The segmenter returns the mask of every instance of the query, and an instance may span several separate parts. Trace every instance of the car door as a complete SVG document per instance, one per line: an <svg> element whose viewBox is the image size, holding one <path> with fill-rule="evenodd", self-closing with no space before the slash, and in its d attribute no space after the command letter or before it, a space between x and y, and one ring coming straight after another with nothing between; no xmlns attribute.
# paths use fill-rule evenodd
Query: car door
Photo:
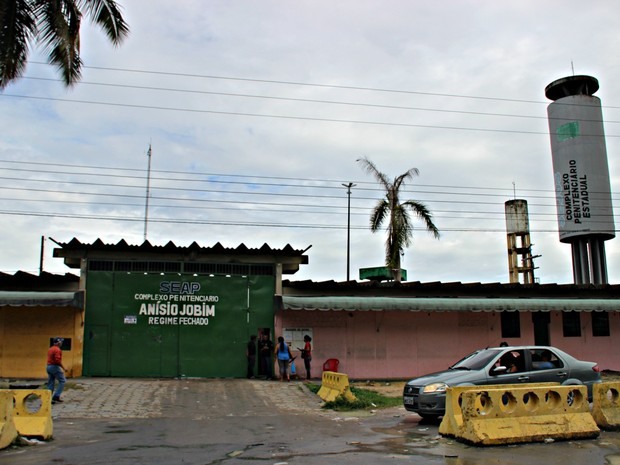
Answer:
<svg viewBox="0 0 620 465"><path fill-rule="evenodd" d="M531 361L531 371L529 372L530 382L553 382L562 383L569 377L569 368L565 361L551 348L543 347L529 348L529 353Z"/></svg>

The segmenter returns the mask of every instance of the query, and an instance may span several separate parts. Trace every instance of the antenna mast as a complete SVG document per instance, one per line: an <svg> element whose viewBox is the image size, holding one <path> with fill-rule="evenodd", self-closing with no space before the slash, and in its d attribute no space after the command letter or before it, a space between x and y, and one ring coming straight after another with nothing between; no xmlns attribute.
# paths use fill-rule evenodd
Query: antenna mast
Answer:
<svg viewBox="0 0 620 465"><path fill-rule="evenodd" d="M149 148L147 152L148 162L147 178L146 191L145 208L144 229L144 241L148 240L147 239L147 234L148 214L150 191L151 164L152 148L150 143Z"/></svg>

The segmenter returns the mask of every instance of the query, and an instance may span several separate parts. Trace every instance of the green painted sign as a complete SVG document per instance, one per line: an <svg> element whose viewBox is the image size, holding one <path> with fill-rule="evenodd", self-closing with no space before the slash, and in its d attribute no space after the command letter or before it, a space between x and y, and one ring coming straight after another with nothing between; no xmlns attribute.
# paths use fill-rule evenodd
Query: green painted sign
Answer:
<svg viewBox="0 0 620 465"><path fill-rule="evenodd" d="M559 141L563 141L575 138L580 135L580 129L578 120L573 122L570 122L562 125L557 128L557 136Z"/></svg>
<svg viewBox="0 0 620 465"><path fill-rule="evenodd" d="M84 374L88 376L169 377L244 377L246 373L245 348L251 334L257 334L259 328L273 328L273 314L275 279L271 276L215 276L171 273L155 274L89 271L87 278L84 369Z"/></svg>

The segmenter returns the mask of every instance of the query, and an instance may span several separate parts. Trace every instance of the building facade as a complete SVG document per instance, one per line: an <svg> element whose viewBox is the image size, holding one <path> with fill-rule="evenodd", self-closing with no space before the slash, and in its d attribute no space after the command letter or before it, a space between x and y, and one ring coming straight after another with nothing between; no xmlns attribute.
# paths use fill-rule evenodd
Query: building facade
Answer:
<svg viewBox="0 0 620 465"><path fill-rule="evenodd" d="M287 282L283 286L284 292L276 319L276 332L289 333L300 330L312 334L315 371L320 376L322 365L328 359L339 359L339 369L354 379L405 379L445 369L475 349L497 346L503 341L511 345L553 345L578 358L597 362L602 370L620 370L620 339L620 286L513 284L450 283L298 282Z"/></svg>
<svg viewBox="0 0 620 465"><path fill-rule="evenodd" d="M296 356L306 334L313 338L313 377L320 377L326 360L338 359L339 369L353 379L404 379L445 368L475 349L507 343L512 345L531 344L556 346L581 359L597 362L602 370L620 370L617 339L620 332L620 285L584 285L472 283L400 283L371 281L323 282L282 280L283 275L292 274L309 261L304 250L274 249L266 245L259 249L198 246L180 247L170 243L165 246L113 244L96 241L85 245L76 239L60 244L53 252L80 275L0 275L0 378L45 378L45 355L53 337L65 337L63 353L69 376L178 377L246 377L246 347L251 335L267 334L272 340L284 335Z"/></svg>

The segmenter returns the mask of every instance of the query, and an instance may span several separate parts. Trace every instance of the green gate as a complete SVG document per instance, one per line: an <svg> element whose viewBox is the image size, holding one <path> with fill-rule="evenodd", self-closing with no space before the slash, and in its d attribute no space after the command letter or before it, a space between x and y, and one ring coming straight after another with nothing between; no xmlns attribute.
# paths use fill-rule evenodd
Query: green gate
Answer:
<svg viewBox="0 0 620 465"><path fill-rule="evenodd" d="M84 360L84 376L162 377L244 377L246 373L245 348L251 334L256 334L258 328L273 328L275 280L274 276L245 276L197 275L186 273L136 273L101 271L89 271L87 277Z"/></svg>

